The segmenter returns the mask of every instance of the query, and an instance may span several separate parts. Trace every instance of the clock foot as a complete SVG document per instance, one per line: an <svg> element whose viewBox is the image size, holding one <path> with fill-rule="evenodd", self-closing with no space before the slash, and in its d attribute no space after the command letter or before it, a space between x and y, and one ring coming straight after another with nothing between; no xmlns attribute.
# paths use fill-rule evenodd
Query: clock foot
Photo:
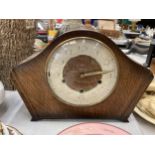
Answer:
<svg viewBox="0 0 155 155"><path fill-rule="evenodd" d="M121 119L122 122L124 122L128 123L129 122L128 118L123 119L125 118Z"/></svg>
<svg viewBox="0 0 155 155"><path fill-rule="evenodd" d="M33 117L32 116L31 121L37 121L41 119L39 118L37 118Z"/></svg>

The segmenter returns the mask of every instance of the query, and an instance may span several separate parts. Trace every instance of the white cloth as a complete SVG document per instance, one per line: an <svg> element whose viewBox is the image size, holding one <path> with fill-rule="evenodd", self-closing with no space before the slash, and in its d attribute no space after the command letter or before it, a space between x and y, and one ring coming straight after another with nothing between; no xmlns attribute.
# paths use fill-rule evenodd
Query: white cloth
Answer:
<svg viewBox="0 0 155 155"><path fill-rule="evenodd" d="M55 119L45 120L35 121L31 121L31 117L29 113L22 100L17 91L6 91L6 95L4 103L0 106L0 120L6 124L8 124L16 128L21 132L24 134L33 135L33 134L46 135L58 134L59 132L68 127L82 122L105 122L105 123L114 125L123 129L131 133L132 134L155 134L154 126L150 126L150 124L146 122L146 125L140 121L138 121L138 123L133 114L131 115L129 119L129 123L121 122L113 120L105 120L97 119L99 120L83 119Z"/></svg>
<svg viewBox="0 0 155 155"><path fill-rule="evenodd" d="M3 102L5 94L4 89L3 83L0 81L0 104Z"/></svg>

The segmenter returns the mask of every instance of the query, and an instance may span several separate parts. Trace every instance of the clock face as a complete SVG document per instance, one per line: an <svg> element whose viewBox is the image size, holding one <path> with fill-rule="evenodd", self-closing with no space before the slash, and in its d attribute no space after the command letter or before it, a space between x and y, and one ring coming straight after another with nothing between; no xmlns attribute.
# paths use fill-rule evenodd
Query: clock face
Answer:
<svg viewBox="0 0 155 155"><path fill-rule="evenodd" d="M105 100L109 96L110 96L114 89L117 83L118 75L118 67L117 60L113 52L110 47L96 39L84 37L77 37L70 39L63 42L56 47L54 49L51 53L48 58L47 67L47 76L48 82L53 93L57 99L64 103L75 106L89 106L97 104Z"/></svg>

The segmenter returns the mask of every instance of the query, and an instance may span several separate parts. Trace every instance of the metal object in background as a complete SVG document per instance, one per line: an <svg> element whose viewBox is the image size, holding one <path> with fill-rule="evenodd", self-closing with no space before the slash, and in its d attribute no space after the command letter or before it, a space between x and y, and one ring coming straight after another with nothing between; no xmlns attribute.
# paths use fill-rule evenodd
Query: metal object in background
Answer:
<svg viewBox="0 0 155 155"><path fill-rule="evenodd" d="M152 41L150 45L147 57L146 61L144 65L146 67L150 67L150 65L153 57L154 59L155 57L155 38L153 39L152 40Z"/></svg>

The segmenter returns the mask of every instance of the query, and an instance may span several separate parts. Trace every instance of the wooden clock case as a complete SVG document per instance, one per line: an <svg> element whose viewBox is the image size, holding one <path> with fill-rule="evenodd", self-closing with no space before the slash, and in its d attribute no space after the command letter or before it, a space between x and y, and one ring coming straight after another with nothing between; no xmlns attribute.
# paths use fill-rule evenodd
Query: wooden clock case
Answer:
<svg viewBox="0 0 155 155"><path fill-rule="evenodd" d="M12 74L12 79L24 102L32 116L32 120L46 119L63 118L92 118L117 119L123 121L127 121L128 117L132 112L138 101L143 94L145 90L153 79L153 74L147 69L128 58L111 40L102 34L94 31L86 30L77 30L68 32L58 37L44 50L38 55L32 59L17 66L13 69ZM47 80L46 66L48 57L54 48L63 41L67 40L74 37L91 37L95 39L99 40L107 45L111 48L115 55L118 61L119 71L119 76L117 84L113 92L107 99L100 103L92 106L81 107L73 106L68 105L57 100L53 94Z"/></svg>

